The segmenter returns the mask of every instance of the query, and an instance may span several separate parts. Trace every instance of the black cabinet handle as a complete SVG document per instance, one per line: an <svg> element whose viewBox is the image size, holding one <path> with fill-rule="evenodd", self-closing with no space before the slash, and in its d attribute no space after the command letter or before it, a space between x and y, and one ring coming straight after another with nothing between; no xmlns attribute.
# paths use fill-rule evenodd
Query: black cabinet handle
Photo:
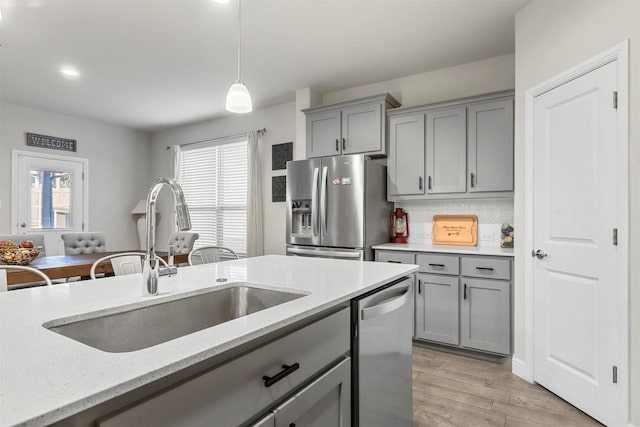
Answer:
<svg viewBox="0 0 640 427"><path fill-rule="evenodd" d="M472 173L470 175L470 186L473 187L474 187L474 181L475 175L476 174Z"/></svg>
<svg viewBox="0 0 640 427"><path fill-rule="evenodd" d="M340 148L339 143L339 139L336 139L336 151L339 151Z"/></svg>
<svg viewBox="0 0 640 427"><path fill-rule="evenodd" d="M418 293L421 294L421 289L422 283L421 285L421 280L418 280Z"/></svg>
<svg viewBox="0 0 640 427"><path fill-rule="evenodd" d="M439 267L443 268L446 266L443 264L439 264L429 263L428 265L432 267Z"/></svg>
<svg viewBox="0 0 640 427"><path fill-rule="evenodd" d="M346 139L344 138L342 138L342 149L345 150L346 148Z"/></svg>
<svg viewBox="0 0 640 427"><path fill-rule="evenodd" d="M277 374L272 377L267 376L263 376L262 378L264 382L264 386L268 388L269 387L278 382L295 371L299 369L300 366L299 363L295 363L292 365L282 365L283 370Z"/></svg>
<svg viewBox="0 0 640 427"><path fill-rule="evenodd" d="M419 190L422 190L423 188L423 178L421 177L419 177Z"/></svg>
<svg viewBox="0 0 640 427"><path fill-rule="evenodd" d="M465 283L464 286L463 299L466 300L467 298L467 286Z"/></svg>
<svg viewBox="0 0 640 427"><path fill-rule="evenodd" d="M494 268L488 267L474 267L478 270L494 271Z"/></svg>
<svg viewBox="0 0 640 427"><path fill-rule="evenodd" d="M401 264L401 261L389 260L386 261L389 263L396 263Z"/></svg>
<svg viewBox="0 0 640 427"><path fill-rule="evenodd" d="M296 427L295 423L291 423L290 422L289 427Z"/></svg>
<svg viewBox="0 0 640 427"><path fill-rule="evenodd" d="M431 190L432 188L432 180L431 176L428 176L428 189Z"/></svg>

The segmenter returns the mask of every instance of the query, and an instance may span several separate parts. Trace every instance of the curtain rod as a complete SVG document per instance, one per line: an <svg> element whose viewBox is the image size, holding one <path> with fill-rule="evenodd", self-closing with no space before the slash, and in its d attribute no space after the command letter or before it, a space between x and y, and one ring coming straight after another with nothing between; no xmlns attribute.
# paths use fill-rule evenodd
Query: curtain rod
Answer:
<svg viewBox="0 0 640 427"><path fill-rule="evenodd" d="M230 135L216 138L203 140L199 141L191 142L183 144L176 144L181 147L208 142L213 142L226 139L241 137L246 135L246 133L237 133L239 134ZM264 128L256 130L257 133L263 134L267 132L266 128ZM171 150L172 146L167 146L166 148L167 150Z"/></svg>

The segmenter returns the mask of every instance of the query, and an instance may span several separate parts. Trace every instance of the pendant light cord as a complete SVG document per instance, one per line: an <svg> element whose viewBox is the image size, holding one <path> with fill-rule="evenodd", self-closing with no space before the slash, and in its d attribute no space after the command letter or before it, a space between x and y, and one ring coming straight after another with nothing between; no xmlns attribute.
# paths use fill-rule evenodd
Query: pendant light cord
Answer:
<svg viewBox="0 0 640 427"><path fill-rule="evenodd" d="M241 82L241 36L242 32L241 19L241 0L238 0L238 41L237 45L238 51L238 81Z"/></svg>

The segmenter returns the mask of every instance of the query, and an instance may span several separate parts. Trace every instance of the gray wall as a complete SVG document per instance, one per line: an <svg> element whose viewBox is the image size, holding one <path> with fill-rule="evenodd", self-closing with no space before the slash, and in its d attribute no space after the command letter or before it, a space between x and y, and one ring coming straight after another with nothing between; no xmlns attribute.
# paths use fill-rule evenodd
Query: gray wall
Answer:
<svg viewBox="0 0 640 427"><path fill-rule="evenodd" d="M136 227L130 212L136 203L145 196L149 182L150 170L148 137L145 133L103 123L21 106L0 101L0 233L11 233L11 153L13 149L85 158L89 160L89 230L94 231L105 231L108 240L107 244L108 250L124 250L137 248ZM75 139L79 142L77 154L26 146L26 132L30 132Z"/></svg>
<svg viewBox="0 0 640 427"><path fill-rule="evenodd" d="M640 268L635 260L640 258L640 231L635 220L640 217L640 25L640 1L613 0L613 1L533 1L516 16L516 74L515 145L516 195L514 204L516 228L524 228L524 170L525 166L524 133L524 94L526 90L583 61L618 44L626 39L630 39L630 122L630 160L630 213L630 309L631 421L636 425L640 425L640 289L637 285L640 280ZM524 296L521 289L524 279L524 264L529 248L517 245L515 268L516 275L515 310L515 356L525 361L524 309Z"/></svg>

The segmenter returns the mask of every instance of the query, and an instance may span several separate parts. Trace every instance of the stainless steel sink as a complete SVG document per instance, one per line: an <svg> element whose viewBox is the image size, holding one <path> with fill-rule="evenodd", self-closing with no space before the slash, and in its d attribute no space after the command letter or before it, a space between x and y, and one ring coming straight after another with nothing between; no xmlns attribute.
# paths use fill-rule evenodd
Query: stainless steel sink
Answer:
<svg viewBox="0 0 640 427"><path fill-rule="evenodd" d="M256 287L241 283L227 288L202 292L182 298L140 307L124 307L118 312L88 314L88 318L75 321L68 321L61 319L45 323L43 326L50 330L103 351L117 353L134 351L149 347L235 319L303 297L305 294L279 291Z"/></svg>

